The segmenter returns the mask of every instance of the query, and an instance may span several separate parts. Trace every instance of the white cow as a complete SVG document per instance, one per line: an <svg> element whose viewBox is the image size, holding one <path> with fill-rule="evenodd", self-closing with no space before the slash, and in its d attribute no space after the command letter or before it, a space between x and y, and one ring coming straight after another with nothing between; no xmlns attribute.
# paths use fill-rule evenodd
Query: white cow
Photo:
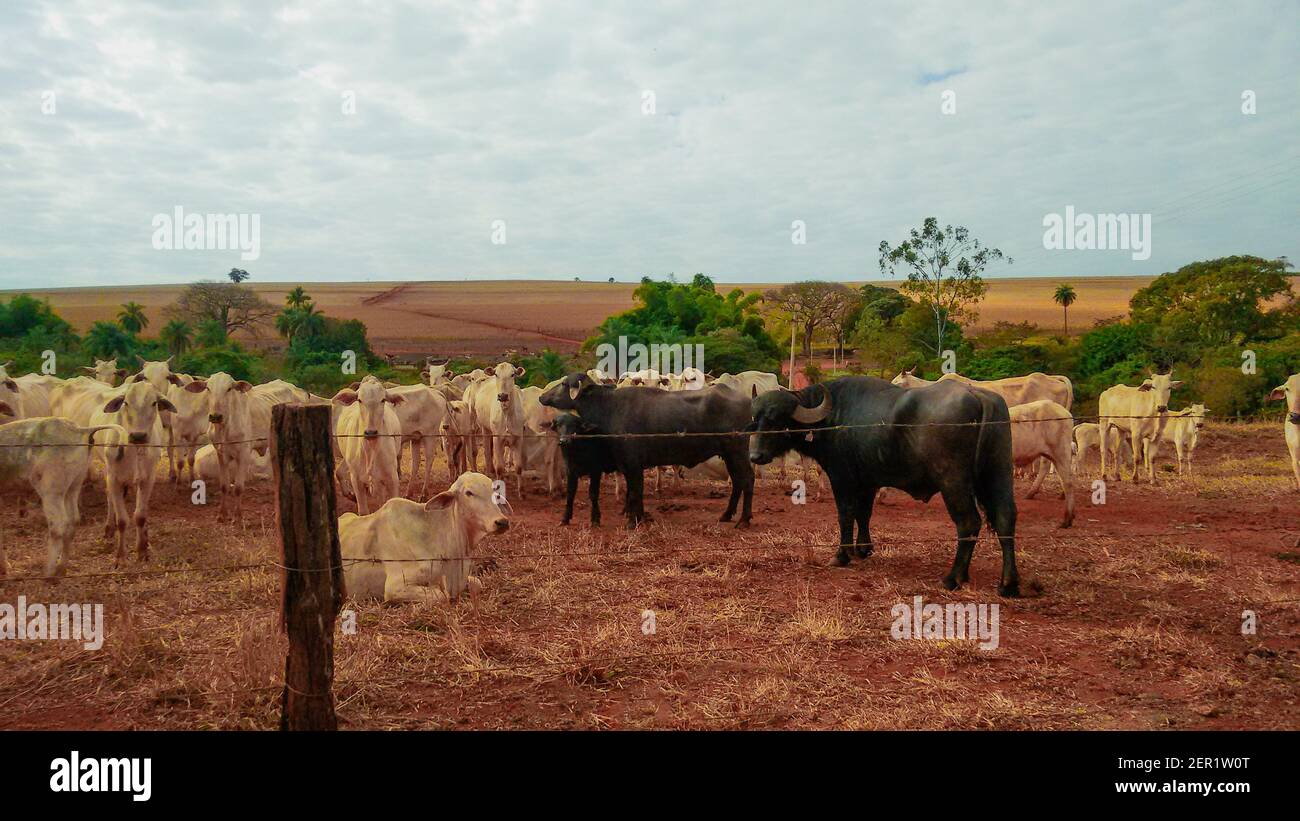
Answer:
<svg viewBox="0 0 1300 821"><path fill-rule="evenodd" d="M563 463L559 448L559 439L552 423L560 412L553 408L541 405L539 397L561 380L556 380L544 387L531 386L521 389L524 412L524 432L522 444L526 464L535 470L539 470L547 483L548 493L553 494L558 491Z"/></svg>
<svg viewBox="0 0 1300 821"><path fill-rule="evenodd" d="M671 385L671 379L668 374L664 374L655 369L646 369L622 374L617 384L618 387L657 387L663 389L669 389Z"/></svg>
<svg viewBox="0 0 1300 821"><path fill-rule="evenodd" d="M411 474L406 493L409 498L423 498L427 496L442 422L447 413L447 400L441 392L421 384L394 387L388 389L389 395L401 397L403 401L393 406L401 426L402 444L411 443ZM424 469L420 495L415 496L415 484L420 471L422 456Z"/></svg>
<svg viewBox="0 0 1300 821"><path fill-rule="evenodd" d="M254 427L251 396L254 386L245 380L237 380L225 372L218 372L205 380L195 379L185 385L184 390L192 395L206 394L208 398L208 435L215 450L218 462L218 483L222 497L217 519L224 522L229 510L236 519L242 520L242 494L252 467L253 440L259 433Z"/></svg>
<svg viewBox="0 0 1300 821"><path fill-rule="evenodd" d="M1100 429L1098 423L1080 423L1074 427L1074 442L1075 470L1076 474L1087 474L1087 459L1089 451L1100 446ZM1109 454L1112 459L1121 460L1130 458L1130 447L1127 439L1122 437L1118 428L1111 427L1109 437Z"/></svg>
<svg viewBox="0 0 1300 821"><path fill-rule="evenodd" d="M701 369L689 367L682 370L681 374L669 375L670 384L668 389L673 391L688 390L701 390L714 382Z"/></svg>
<svg viewBox="0 0 1300 821"><path fill-rule="evenodd" d="M340 484L350 479L356 498L359 513L366 515L379 508L390 499L399 495L397 464L401 434L401 425L393 406L402 403L402 397L391 393L374 376L366 376L355 389L341 389L332 400L342 406L337 416L336 429L343 460L335 472Z"/></svg>
<svg viewBox="0 0 1300 821"><path fill-rule="evenodd" d="M0 366L0 398L11 410L11 415L17 419L50 415L48 394L42 386L22 385L7 373L7 367L12 366L12 361Z"/></svg>
<svg viewBox="0 0 1300 821"><path fill-rule="evenodd" d="M405 499L392 499L372 515L343 514L338 524L347 593L357 600L374 599L401 602L432 602L455 598L467 590L473 599L482 585L472 573L472 551L487 536L506 532L510 523L493 499L493 480L479 473L464 473L445 491L423 504Z"/></svg>
<svg viewBox="0 0 1300 821"><path fill-rule="evenodd" d="M432 358L430 357L426 359L425 367L422 371L422 381L430 387L437 387L444 384L450 384L451 377L454 376L449 370L447 366L450 360L445 361L439 364L434 364Z"/></svg>
<svg viewBox="0 0 1300 821"><path fill-rule="evenodd" d="M64 573L65 561L71 554L75 527L80 517L79 500L91 460L91 449L96 431L112 429L120 441L126 433L115 425L83 427L66 420L48 416L15 421L0 425L0 490L24 490L29 486L39 494L47 525L47 555L45 570L47 577ZM0 538L0 577L8 574L4 540ZM11 410L5 402L0 401L0 414L7 414Z"/></svg>
<svg viewBox="0 0 1300 821"><path fill-rule="evenodd" d="M1073 386L1070 379L1062 375L1048 375L1037 371L1027 375L993 380L976 380L954 373L943 374L938 381L951 380L990 390L1003 397L1009 407L1044 399L1051 400L1069 410L1073 404ZM904 387L918 387L934 383L916 376L913 369L899 373L891 383Z"/></svg>
<svg viewBox="0 0 1300 821"><path fill-rule="evenodd" d="M1154 460L1168 417L1168 407L1170 392L1181 385L1181 381L1172 379L1172 373L1158 375L1151 372L1139 387L1119 385L1104 390L1099 398L1099 425L1100 435L1104 440L1113 426L1129 433L1133 457L1133 481L1139 481L1138 462L1140 457L1146 468L1149 482L1154 483ZM1107 449L1101 449L1102 478L1107 479ZM1115 480L1119 480L1117 468Z"/></svg>
<svg viewBox="0 0 1300 821"><path fill-rule="evenodd" d="M166 397L177 409L172 419L173 440L175 444L173 451L178 464L175 480L178 484L191 485L196 478L195 469L197 453L209 430L210 396L209 391L190 391L185 388L196 380L194 376L173 373L174 380L169 385ZM188 468L188 483L183 479Z"/></svg>
<svg viewBox="0 0 1300 821"><path fill-rule="evenodd" d="M1300 490L1300 374L1295 374L1290 376L1284 384L1277 387L1270 393L1269 400L1284 400L1287 404L1288 415L1284 425L1284 435L1288 450L1297 490Z"/></svg>
<svg viewBox="0 0 1300 821"><path fill-rule="evenodd" d="M176 410L148 381L139 380L108 391L103 405L92 417L90 426L117 425L122 431L108 430L102 438L105 447L95 447L105 462L106 494L109 500L104 537L110 541L116 533L116 562L120 565L126 558L125 531L128 520L126 495L128 488L135 488L135 508L133 518L136 529L137 558L142 562L148 559L148 541L147 518L160 450L164 443L160 414Z"/></svg>
<svg viewBox="0 0 1300 821"><path fill-rule="evenodd" d="M148 381L161 397L167 397L170 385L179 384L170 368L172 357L168 357L165 361L142 361L141 368L129 381ZM168 477L172 481L176 481L177 469L174 448L174 436L170 412L161 412L160 419L167 446Z"/></svg>
<svg viewBox="0 0 1300 821"><path fill-rule="evenodd" d="M1198 444L1200 432L1205 425L1205 418L1209 411L1202 403L1197 403L1180 411L1171 413L1162 434L1162 441L1174 444L1178 466L1179 475L1183 475L1185 463L1188 476L1192 473L1191 465L1194 452Z"/></svg>
<svg viewBox="0 0 1300 821"><path fill-rule="evenodd" d="M1037 401L1009 407L1013 457L1013 464L1020 466L1030 465L1040 459L1046 460L1040 463L1036 478L1027 496L1031 498L1037 494L1048 472L1049 463L1055 468L1065 496L1066 512L1060 527L1071 527L1074 511L1072 456L1073 420L1070 411L1061 405L1050 400Z"/></svg>
<svg viewBox="0 0 1300 821"><path fill-rule="evenodd" d="M90 420L102 405L105 398L123 390L124 386L114 388L93 378L79 376L64 381L49 391L51 415L66 418L82 426L89 425Z"/></svg>
<svg viewBox="0 0 1300 821"><path fill-rule="evenodd" d="M482 369L477 368L468 373L457 375L451 378L451 383L463 392L472 384L482 380L488 378L489 374Z"/></svg>
<svg viewBox="0 0 1300 821"><path fill-rule="evenodd" d="M307 391L286 381L277 379L269 382L253 386L248 394L252 429L254 434L253 448L260 456L268 452L272 421L272 409L277 404L293 402L309 404L316 402L324 403L331 400L314 396Z"/></svg>
<svg viewBox="0 0 1300 821"><path fill-rule="evenodd" d="M100 360L96 358L94 366L81 366L81 369L90 373L91 377L111 387L116 385L117 381L125 377L127 373L126 369L118 367L116 358L108 360Z"/></svg>
<svg viewBox="0 0 1300 821"><path fill-rule="evenodd" d="M526 370L504 361L495 366L487 378L474 383L465 396L471 410L474 429L484 448L486 474L499 479L508 469L515 474L518 495L523 496L522 472L527 467L521 445L524 428L524 411L521 392L514 381L525 374ZM477 468L477 456L474 443L471 439L471 466Z"/></svg>

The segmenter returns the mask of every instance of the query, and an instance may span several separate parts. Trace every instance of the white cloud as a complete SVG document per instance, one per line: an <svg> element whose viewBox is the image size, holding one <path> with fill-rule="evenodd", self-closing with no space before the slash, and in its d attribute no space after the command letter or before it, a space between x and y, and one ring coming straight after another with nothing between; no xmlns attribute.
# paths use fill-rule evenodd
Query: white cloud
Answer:
<svg viewBox="0 0 1300 821"><path fill-rule="evenodd" d="M1020 260L1008 275L1157 273L1196 259L1243 252L1294 257L1300 184L1294 2L1246 5L1025 4L999 13L969 4L750 4L742 15L733 4L448 3L429 8L398 3L222 4L212 8L85 0L0 12L0 288L177 281L222 274L239 252L156 252L150 245L150 218L181 204L188 212L261 213L262 256L250 269L259 280L616 276L710 273L719 281L876 277L878 242L899 239L928 214L961 225ZM1152 259L1135 263L1126 252L1043 252L1041 218L1068 205L1087 212L1153 212L1155 230ZM508 221L508 246L489 243L494 219ZM1258 95L1258 114L1240 113L1240 94L1247 87ZM808 245L790 245L790 222L807 223ZM940 93L956 92L957 114L940 114ZM641 114L642 91L656 93L656 115ZM56 92L57 114L42 114L41 94ZM341 112L341 92L356 93L356 115Z"/></svg>

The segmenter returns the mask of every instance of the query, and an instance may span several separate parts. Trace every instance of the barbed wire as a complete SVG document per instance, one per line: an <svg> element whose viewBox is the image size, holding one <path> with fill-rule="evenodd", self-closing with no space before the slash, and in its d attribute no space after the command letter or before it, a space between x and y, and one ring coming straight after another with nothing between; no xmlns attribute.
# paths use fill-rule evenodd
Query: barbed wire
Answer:
<svg viewBox="0 0 1300 821"><path fill-rule="evenodd" d="M1064 421L1067 417L1053 417L1045 419L1015 419L954 422L922 422L910 423L889 421L852 423L815 427L749 430L632 432L608 433L578 433L566 435L563 439L613 439L717 437L748 437L756 435L805 434L859 429L945 427L981 427L987 425L1041 424ZM380 433L370 434L330 433L332 439L452 439L473 438L546 439L559 438L555 432L536 432L504 433L476 430L469 432L441 432ZM121 447L166 449L176 449L204 446L197 444L105 442L13 442L0 444L0 448L70 447L111 449ZM1193 417L1174 413L1166 417L1167 421L1198 418L1229 426L1286 422L1286 415L1284 411L1281 416L1254 416L1250 417L1214 416ZM1068 418L1076 425L1082 421L1119 420L1157 420L1159 416L1141 415L1072 415ZM272 436L204 443L216 447L249 444L268 444Z"/></svg>

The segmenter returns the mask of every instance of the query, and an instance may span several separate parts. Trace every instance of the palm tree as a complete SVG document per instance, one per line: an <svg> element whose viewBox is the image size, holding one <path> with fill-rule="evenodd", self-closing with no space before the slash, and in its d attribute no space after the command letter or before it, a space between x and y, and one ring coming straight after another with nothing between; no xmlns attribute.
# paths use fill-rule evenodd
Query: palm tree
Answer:
<svg viewBox="0 0 1300 821"><path fill-rule="evenodd" d="M121 326L108 322L97 321L88 330L83 339L83 350L99 359L125 358L132 355L136 340Z"/></svg>
<svg viewBox="0 0 1300 821"><path fill-rule="evenodd" d="M193 337L193 331L188 323L179 319L173 319L160 330L159 338L174 356L178 356L184 353L191 345Z"/></svg>
<svg viewBox="0 0 1300 821"><path fill-rule="evenodd" d="M316 336L324 330L324 315L310 300L299 307L291 307L283 309L276 317L275 324L277 332L292 344L295 337L302 336Z"/></svg>
<svg viewBox="0 0 1300 821"><path fill-rule="evenodd" d="M1061 284L1054 293L1053 300L1063 307L1064 321L1064 332L1068 337L1068 308L1076 301L1077 297L1073 288L1067 284Z"/></svg>
<svg viewBox="0 0 1300 821"><path fill-rule="evenodd" d="M149 325L149 321L142 306L132 300L122 305L122 310L118 313L117 320L122 329L132 334L137 334Z"/></svg>
<svg viewBox="0 0 1300 821"><path fill-rule="evenodd" d="M311 302L310 298L301 286L296 286L287 293L285 300L286 305L291 308L301 308Z"/></svg>

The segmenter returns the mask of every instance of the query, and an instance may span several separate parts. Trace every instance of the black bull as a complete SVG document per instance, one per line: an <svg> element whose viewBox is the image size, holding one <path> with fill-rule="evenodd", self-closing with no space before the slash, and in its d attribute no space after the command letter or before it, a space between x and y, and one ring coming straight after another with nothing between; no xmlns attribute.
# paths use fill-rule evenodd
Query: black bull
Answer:
<svg viewBox="0 0 1300 821"><path fill-rule="evenodd" d="M729 503L720 521L731 521L743 492L743 504L737 527L749 526L755 474L747 456L746 436L738 435L750 422L750 401L731 389L715 387L699 391L670 392L650 387L617 388L594 383L584 372L568 376L540 397L541 404L563 410L576 411L584 422L609 438L589 440L603 442L611 461L623 475L627 486L626 513L629 528L648 518L644 510L643 471L648 467L677 465L694 466L716 455L726 463L732 486Z"/></svg>
<svg viewBox="0 0 1300 821"><path fill-rule="evenodd" d="M924 502L940 493L958 532L956 558L943 584L952 590L969 580L969 565L982 523L981 507L1000 540L1003 557L999 595L1020 595L1014 551L1016 512L1013 492L1011 435L1007 403L993 392L946 380L920 388L902 388L875 377L845 377L798 391L769 391L752 400L750 460L763 465L791 450L816 459L828 478L834 493L840 528L840 548L835 559L841 566L849 563L851 547L860 559L872 554L869 525L876 494L883 487L897 488ZM852 538L855 521L859 538ZM839 426L865 426L825 430Z"/></svg>

